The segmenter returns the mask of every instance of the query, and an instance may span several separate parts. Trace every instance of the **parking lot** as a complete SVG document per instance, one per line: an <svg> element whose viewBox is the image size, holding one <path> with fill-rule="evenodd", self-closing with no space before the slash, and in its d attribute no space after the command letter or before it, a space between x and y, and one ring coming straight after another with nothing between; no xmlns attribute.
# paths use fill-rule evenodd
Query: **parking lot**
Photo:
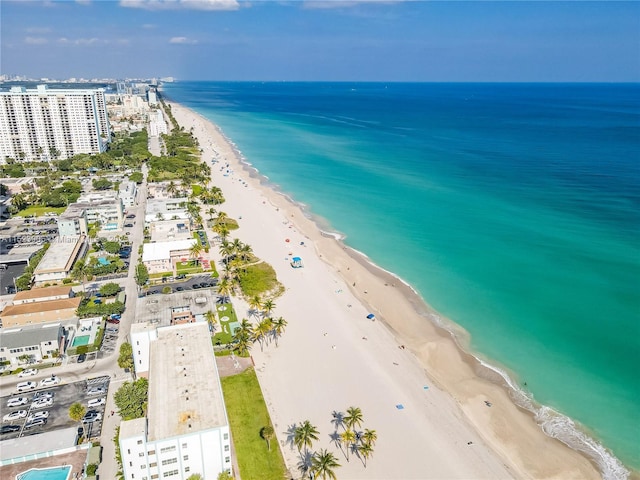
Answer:
<svg viewBox="0 0 640 480"><path fill-rule="evenodd" d="M96 410L104 416L104 405L96 407L88 407L89 400L99 398L106 397L110 379L106 376L73 383L65 384L62 377L63 383L55 387L41 388L31 392L18 393L0 398L3 416L19 410L27 410L26 418L3 422L2 426L15 425L20 427L19 431L2 434L2 440L17 438L71 427L84 427L84 435L92 438L100 435L102 419L84 425L80 422L76 422L69 417L69 407L76 402L80 402L88 410ZM28 429L24 428L29 416L35 413L49 411L46 424ZM34 397L46 393L53 393L53 405L42 408L32 408ZM11 398L26 397L30 401L25 406L7 407L7 403ZM87 395L87 390L94 387L104 387L104 394L92 395Z"/></svg>
<svg viewBox="0 0 640 480"><path fill-rule="evenodd" d="M148 288L145 293L148 296L162 293L163 288L167 286L171 287L172 292L176 292L192 290L196 290L200 288L209 288L216 286L218 282L218 279L209 275L200 275L196 276L190 277L181 281L168 282L159 284ZM206 284L208 286L203 287L202 284ZM194 285L198 285L195 288Z"/></svg>

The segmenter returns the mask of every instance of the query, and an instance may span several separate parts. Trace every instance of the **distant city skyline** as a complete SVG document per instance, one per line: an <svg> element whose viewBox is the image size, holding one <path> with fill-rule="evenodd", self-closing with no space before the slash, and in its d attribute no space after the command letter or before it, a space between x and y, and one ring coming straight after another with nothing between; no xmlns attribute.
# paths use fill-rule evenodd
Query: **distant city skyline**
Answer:
<svg viewBox="0 0 640 480"><path fill-rule="evenodd" d="M3 0L0 4L1 39L1 75L22 75L33 78L146 78L171 76L181 80L350 81L449 81L640 82L640 2L424 2L395 0L260 1L226 0L17 1Z"/></svg>

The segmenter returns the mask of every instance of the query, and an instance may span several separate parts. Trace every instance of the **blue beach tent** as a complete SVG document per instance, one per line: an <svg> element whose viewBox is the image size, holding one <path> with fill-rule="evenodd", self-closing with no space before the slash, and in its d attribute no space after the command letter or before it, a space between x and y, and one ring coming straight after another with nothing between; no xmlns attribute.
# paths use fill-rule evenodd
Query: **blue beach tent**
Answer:
<svg viewBox="0 0 640 480"><path fill-rule="evenodd" d="M294 268L299 268L303 267L302 260L300 257L293 257L291 262L291 266Z"/></svg>

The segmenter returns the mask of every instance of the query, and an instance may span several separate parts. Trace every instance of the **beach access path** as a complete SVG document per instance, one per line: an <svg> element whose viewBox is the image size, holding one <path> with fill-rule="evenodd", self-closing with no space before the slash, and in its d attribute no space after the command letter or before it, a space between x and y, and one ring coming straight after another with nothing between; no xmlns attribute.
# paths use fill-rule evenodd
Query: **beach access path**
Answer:
<svg viewBox="0 0 640 480"><path fill-rule="evenodd" d="M251 349L257 373L287 465L293 474L300 459L297 450L287 440L291 427L307 419L318 428L321 436L312 449L329 448L343 465L336 472L341 479L413 479L600 478L596 469L586 458L543 433L528 413L515 406L504 389L477 376L473 363L458 349L454 341L420 314L408 296L409 289L391 276L381 275L336 240L323 235L298 207L260 181L259 177L244 167L237 153L215 126L201 116L170 101L175 120L198 138L205 160L218 159L212 166L212 183L221 188L227 201L219 208L238 221L241 227L230 236L250 245L256 255L273 266L286 292L277 298L273 316L285 318L289 323L277 346L271 341L262 352L258 343ZM361 407L364 419L362 427L375 430L379 436L366 466L354 453L347 456L331 437L343 428L332 425L332 411L344 412L349 406ZM233 299L239 318L251 319L247 303ZM301 256L305 267L296 269L290 267L291 256ZM376 320L366 318L369 312L376 313Z"/></svg>

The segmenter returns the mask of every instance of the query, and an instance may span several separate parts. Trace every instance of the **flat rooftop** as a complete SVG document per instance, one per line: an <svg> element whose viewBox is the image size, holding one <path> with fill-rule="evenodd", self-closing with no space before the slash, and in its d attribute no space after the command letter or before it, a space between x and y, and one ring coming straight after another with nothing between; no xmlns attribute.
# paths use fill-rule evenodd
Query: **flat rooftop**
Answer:
<svg viewBox="0 0 640 480"><path fill-rule="evenodd" d="M132 332L134 326L138 324L149 324L158 327L165 327L171 325L171 311L173 307L188 307L192 314L197 317L203 315L210 310L215 310L217 306L217 296L213 290L208 289L191 290L187 290L170 294L160 294L141 297L137 298L136 311L136 323L132 324ZM161 289L163 285L158 285L157 289Z"/></svg>
<svg viewBox="0 0 640 480"><path fill-rule="evenodd" d="M81 247L84 240L84 236L67 236L62 238L58 237L56 241L52 242L49 248L34 271L34 275L51 272L59 272L71 270L77 251Z"/></svg>
<svg viewBox="0 0 640 480"><path fill-rule="evenodd" d="M50 452L75 446L77 431L77 427L73 427L41 433L37 435L29 435L13 439L0 441L0 460L7 460L46 452Z"/></svg>
<svg viewBox="0 0 640 480"><path fill-rule="evenodd" d="M146 262L160 260L169 260L171 257L171 252L184 251L189 251L198 240L192 237L191 238L179 240L172 240L153 243L147 243L143 244L142 262ZM185 255L186 259L190 255Z"/></svg>
<svg viewBox="0 0 640 480"><path fill-rule="evenodd" d="M227 416L208 326L206 323L192 323L158 329L158 339L150 343L149 401L148 408L148 441L154 441L228 425Z"/></svg>

